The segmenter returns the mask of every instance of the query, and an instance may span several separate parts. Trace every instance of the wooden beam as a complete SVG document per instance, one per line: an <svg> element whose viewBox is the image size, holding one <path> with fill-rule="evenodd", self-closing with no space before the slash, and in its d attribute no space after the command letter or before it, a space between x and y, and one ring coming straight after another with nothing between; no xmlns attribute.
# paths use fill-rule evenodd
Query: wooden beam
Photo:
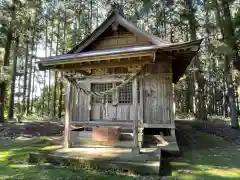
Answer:
<svg viewBox="0 0 240 180"><path fill-rule="evenodd" d="M139 154L140 150L139 151L138 138L138 99L137 82L137 78L136 76L133 80L132 86L133 92L133 118L134 116L133 121L134 121L133 124L133 132L134 148L132 150L134 153Z"/></svg>
<svg viewBox="0 0 240 180"><path fill-rule="evenodd" d="M66 96L65 111L65 120L64 137L64 148L69 148L71 144L70 140L71 132L71 125L72 117L73 101L73 86L68 81L68 84L66 92Z"/></svg>
<svg viewBox="0 0 240 180"><path fill-rule="evenodd" d="M59 59L53 60L45 60L47 61L42 63L44 64L47 63L47 66L55 65L59 65L60 61L62 65L63 64L73 64L81 62L90 62L101 61L105 61L111 59L127 58L138 57L152 57L153 55L152 51L144 51L140 52L133 52L123 53L119 53L104 55L99 55L84 57L80 57L65 59L63 61L63 59L59 61Z"/></svg>
<svg viewBox="0 0 240 180"><path fill-rule="evenodd" d="M86 76L88 76L92 74L88 72L83 70L76 69L75 72L77 72Z"/></svg>
<svg viewBox="0 0 240 180"><path fill-rule="evenodd" d="M102 126L100 125L105 126L122 126L120 125L132 127L133 126L133 122L130 120L131 121L123 120L124 121L118 120L111 121L104 119L100 121L91 121L87 122L83 120L77 121L72 121L72 124L77 125L92 126Z"/></svg>
<svg viewBox="0 0 240 180"><path fill-rule="evenodd" d="M74 125L89 126L126 126L130 128L134 127L133 126L133 121L129 120L131 121L123 120L124 121L119 120L111 121L102 119L104 120L100 121L92 121L86 122L84 118L83 120L76 121L72 121L73 126ZM175 129L175 125L173 124L150 124L146 123L142 124L139 123L138 126L140 128L162 128L171 129Z"/></svg>
<svg viewBox="0 0 240 180"><path fill-rule="evenodd" d="M99 78L93 79L88 78L90 79L84 79L78 80L82 83L89 83L87 82L92 83L96 83L103 82L103 79ZM105 80L104 78L104 83L112 83L117 82L115 83L123 82L125 78L106 78Z"/></svg>
<svg viewBox="0 0 240 180"><path fill-rule="evenodd" d="M60 69L61 72L65 72L72 71L76 73L79 73L83 75L88 76L92 75L93 74L86 71L72 68L73 69L65 69L64 68Z"/></svg>
<svg viewBox="0 0 240 180"><path fill-rule="evenodd" d="M164 128L171 129L175 128L175 125L173 124L152 124L144 123L143 126L145 128Z"/></svg>
<svg viewBox="0 0 240 180"><path fill-rule="evenodd" d="M127 67L131 65L141 65L150 64L153 62L150 60L146 60L147 59L143 60L123 60L119 62L117 61L111 61L111 63L105 61L105 63L100 63L84 64L75 64L77 65L73 68L70 64L69 66L65 65L65 70L76 69L76 71L82 70L93 69L107 68L122 67Z"/></svg>

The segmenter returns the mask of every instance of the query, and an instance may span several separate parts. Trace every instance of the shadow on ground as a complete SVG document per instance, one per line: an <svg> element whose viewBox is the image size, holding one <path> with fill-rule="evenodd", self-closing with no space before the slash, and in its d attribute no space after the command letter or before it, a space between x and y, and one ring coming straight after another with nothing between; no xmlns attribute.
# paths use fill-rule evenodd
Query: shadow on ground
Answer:
<svg viewBox="0 0 240 180"><path fill-rule="evenodd" d="M198 121L176 121L176 128L177 126L176 134L181 153L181 156L178 158L170 158L170 167L173 176L181 177L183 179L240 179L240 147L237 143L233 143L229 137L234 133L237 137L234 139L240 138L239 130L230 129L228 126L220 124L213 124L206 122L202 123ZM218 136L219 129L224 129L225 135ZM218 133L214 133L214 127L217 132L218 130ZM230 133L225 133L228 131Z"/></svg>

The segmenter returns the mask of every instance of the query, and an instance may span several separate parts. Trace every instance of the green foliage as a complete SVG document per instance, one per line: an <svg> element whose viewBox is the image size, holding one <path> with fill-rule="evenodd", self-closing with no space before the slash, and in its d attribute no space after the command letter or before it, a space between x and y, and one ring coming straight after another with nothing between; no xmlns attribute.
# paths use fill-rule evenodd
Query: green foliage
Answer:
<svg viewBox="0 0 240 180"><path fill-rule="evenodd" d="M47 115L53 115L53 108L52 108L54 105L53 96L54 98L54 85L51 85L50 88L47 86L45 87L41 93L41 95L35 99L34 98L33 105L34 103L34 108L32 112L33 113L41 115L41 111L39 111L43 106L44 103L45 110L44 110ZM56 96L55 107L56 105L56 113L59 107L59 103L60 91L57 91ZM65 99L65 87L63 90L63 94L62 107L64 107ZM51 107L51 111L49 108L49 110L47 109L48 105L48 101L50 102L49 107ZM45 97L44 102L43 100L43 96ZM50 95L49 97L49 93L50 91Z"/></svg>
<svg viewBox="0 0 240 180"><path fill-rule="evenodd" d="M233 49L227 44L223 42L217 41L216 40L212 42L213 46L215 47L215 51L217 55L231 55L231 57L234 53Z"/></svg>
<svg viewBox="0 0 240 180"><path fill-rule="evenodd" d="M7 66L0 66L0 83L6 82L6 83L10 81L11 75L11 68Z"/></svg>

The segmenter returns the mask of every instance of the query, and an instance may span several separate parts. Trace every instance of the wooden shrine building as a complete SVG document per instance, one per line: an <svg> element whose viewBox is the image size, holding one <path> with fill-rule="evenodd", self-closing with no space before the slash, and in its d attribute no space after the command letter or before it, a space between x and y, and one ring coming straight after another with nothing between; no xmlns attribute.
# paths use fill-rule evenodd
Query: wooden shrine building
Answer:
<svg viewBox="0 0 240 180"><path fill-rule="evenodd" d="M169 43L156 36L148 34L139 29L125 18L122 11L119 7L115 6L105 21L92 33L79 44L66 54L45 58L38 62L39 70L56 70L62 72L64 76L68 81L67 96L65 118L65 147L67 147L70 141L69 128L71 124L94 127L97 126L118 126L122 128L127 127L133 130L133 138L134 146L138 151L144 139L145 132L158 129L160 131L169 133L173 137L175 137L175 129L173 105L173 83L177 83L200 48L201 40L183 43Z"/></svg>

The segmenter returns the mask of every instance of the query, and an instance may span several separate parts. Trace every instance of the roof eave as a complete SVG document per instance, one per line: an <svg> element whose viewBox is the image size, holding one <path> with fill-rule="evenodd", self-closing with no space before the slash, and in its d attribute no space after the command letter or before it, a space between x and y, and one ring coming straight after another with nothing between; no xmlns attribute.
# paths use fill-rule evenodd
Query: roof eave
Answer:
<svg viewBox="0 0 240 180"><path fill-rule="evenodd" d="M40 61L36 62L38 64L39 68L39 70L44 70L48 69L48 67L57 65L72 64L80 62L82 63L85 62L102 61L106 60L120 58L118 57L124 58L135 57L154 56L154 54L155 50L153 48L152 50L144 51L138 52L140 51L132 52L122 53L105 55L95 56L82 57L69 59L65 59L45 60Z"/></svg>
<svg viewBox="0 0 240 180"><path fill-rule="evenodd" d="M180 79L185 73L188 67L191 63L194 57L196 57L197 54L200 49L200 45L203 39L199 39L201 40L197 40L193 42L185 43L184 44L186 45L195 47L194 50L191 51L192 55L188 58L186 59L185 57L184 61L186 62L182 62L182 67L183 67L181 71L176 75L173 78L173 82L174 84L178 83ZM172 64L172 68L174 69L174 64ZM177 66L179 70L179 66L177 64Z"/></svg>
<svg viewBox="0 0 240 180"><path fill-rule="evenodd" d="M74 56L70 57L68 57L72 55L67 55L63 57L62 58L63 59L53 59L53 57L47 58L36 63L40 64L39 65L39 68L43 70L44 68L44 66L49 66L62 64L66 64L75 63L81 60L81 62L88 62L92 59L98 58L98 60L101 60L101 58L108 59L110 58L114 58L118 56L127 56L131 54L135 54L139 56L142 53L152 53L156 51L176 51L182 49L187 49L187 51L194 51L198 52L199 48L200 50L200 45L202 41L202 39L194 41L185 43L180 43L168 45L162 46L164 47L158 46L149 46L149 48L141 51L133 51L122 53L123 52L108 54L109 53L99 55L91 56L78 57ZM62 57L60 55L59 58L61 58ZM106 58L106 54L108 57ZM190 59L189 64L191 61Z"/></svg>

